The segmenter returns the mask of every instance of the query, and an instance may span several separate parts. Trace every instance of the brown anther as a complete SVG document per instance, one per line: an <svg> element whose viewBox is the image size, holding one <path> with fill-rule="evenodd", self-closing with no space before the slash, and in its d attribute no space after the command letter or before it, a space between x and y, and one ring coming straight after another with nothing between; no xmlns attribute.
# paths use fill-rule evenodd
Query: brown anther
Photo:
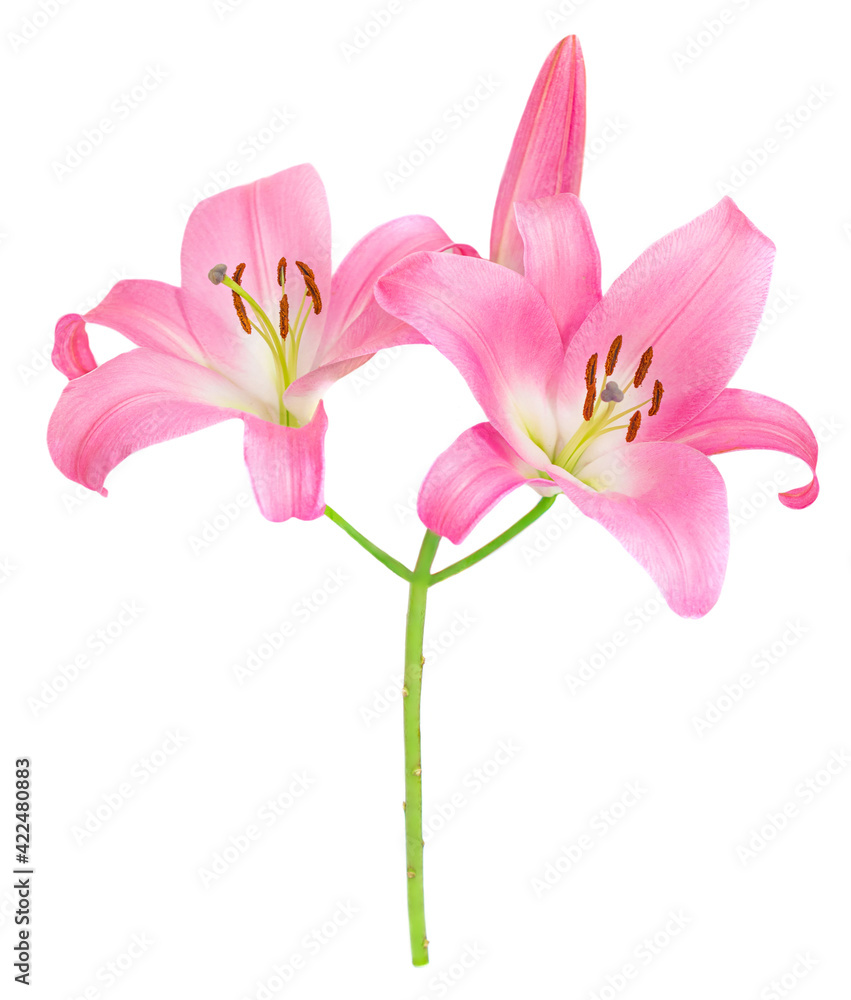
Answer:
<svg viewBox="0 0 851 1000"><path fill-rule="evenodd" d="M251 326L247 314L244 302L239 294L232 290L232 295L235 309L237 313L241 326L245 333L251 334ZM241 279L246 266L246 263L240 263L236 268L232 276L232 281L236 284L241 286Z"/></svg>
<svg viewBox="0 0 851 1000"><path fill-rule="evenodd" d="M605 365L605 373L607 377L613 374L617 361L618 355L622 345L623 336L619 335L613 340L608 352Z"/></svg>
<svg viewBox="0 0 851 1000"><path fill-rule="evenodd" d="M585 379L586 387L589 389L595 385L596 381L596 375L598 355L595 352L589 359L586 366Z"/></svg>
<svg viewBox="0 0 851 1000"><path fill-rule="evenodd" d="M656 380L654 385L651 405L648 411L648 416L653 416L657 414L659 410L664 390L662 383L658 380Z"/></svg>
<svg viewBox="0 0 851 1000"><path fill-rule="evenodd" d="M653 354L652 346L646 349L641 358L633 380L633 384L636 388L640 386L646 376L652 362Z"/></svg>
<svg viewBox="0 0 851 1000"><path fill-rule="evenodd" d="M312 300L314 313L318 315L321 312L322 304L320 293L316 284L313 270L306 264L300 261L296 261L296 265L300 270L304 279L308 295Z"/></svg>
<svg viewBox="0 0 851 1000"><path fill-rule="evenodd" d="M286 279L286 274L287 262L285 257L281 257L277 266L277 279L279 286L284 287Z"/></svg>
<svg viewBox="0 0 851 1000"><path fill-rule="evenodd" d="M281 339L285 340L289 331L289 321L288 298L284 292L280 301L279 318L279 327Z"/></svg>
<svg viewBox="0 0 851 1000"><path fill-rule="evenodd" d="M596 402L596 386L592 383L587 390L586 396L583 409L583 416L584 420L589 421L593 415L595 400Z"/></svg>
<svg viewBox="0 0 851 1000"><path fill-rule="evenodd" d="M635 439L641 423L642 416L640 411L636 409L631 418L628 427L626 437L626 442L631 442Z"/></svg>

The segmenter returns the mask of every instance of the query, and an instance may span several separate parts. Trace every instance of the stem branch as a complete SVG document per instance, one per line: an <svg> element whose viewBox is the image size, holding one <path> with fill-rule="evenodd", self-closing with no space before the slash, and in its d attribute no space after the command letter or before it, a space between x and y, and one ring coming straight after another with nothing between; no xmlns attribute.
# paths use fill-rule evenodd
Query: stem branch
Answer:
<svg viewBox="0 0 851 1000"><path fill-rule="evenodd" d="M411 581L413 575L410 569L384 551L364 536L328 505L325 506L325 513L328 518L339 526L368 552L393 572L406 581Z"/></svg>
<svg viewBox="0 0 851 1000"><path fill-rule="evenodd" d="M403 709L405 764L405 797L406 863L408 909L412 962L416 967L428 964L428 941L426 936L423 881L422 766L420 721L424 634L427 598L430 587L474 565L501 547L540 517L553 504L555 496L541 499L533 509L504 532L471 554L436 573L431 572L441 537L430 530L426 531L415 567L411 570L367 539L327 504L325 514L379 561L410 584L405 641L405 661L403 695Z"/></svg>
<svg viewBox="0 0 851 1000"><path fill-rule="evenodd" d="M505 544L544 514L555 501L555 496L542 498L533 509L509 528L491 541L468 556L454 563L430 577L430 585L434 585L463 571L480 561Z"/></svg>

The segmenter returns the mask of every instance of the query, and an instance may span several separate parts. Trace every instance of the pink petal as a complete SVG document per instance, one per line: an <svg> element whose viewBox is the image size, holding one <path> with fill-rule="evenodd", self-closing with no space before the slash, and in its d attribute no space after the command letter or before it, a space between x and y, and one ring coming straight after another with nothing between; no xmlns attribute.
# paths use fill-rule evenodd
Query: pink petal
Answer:
<svg viewBox="0 0 851 1000"><path fill-rule="evenodd" d="M335 360L324 362L317 367L296 379L285 392L285 401L288 408L303 422L311 418L318 401L334 383L363 366L379 351L389 346L426 343L425 339L410 326L386 312L373 300L344 332L337 350L330 353Z"/></svg>
<svg viewBox="0 0 851 1000"><path fill-rule="evenodd" d="M66 314L60 318L56 325L54 345L51 358L53 364L60 372L70 379L76 378L93 370L97 365L90 349L84 317L79 314Z"/></svg>
<svg viewBox="0 0 851 1000"><path fill-rule="evenodd" d="M245 415L244 453L258 504L263 515L271 521L282 521L295 517L306 520L314 519L324 514L324 439L328 424L323 404L319 403L312 420L303 427L293 428L271 423L249 414Z"/></svg>
<svg viewBox="0 0 851 1000"><path fill-rule="evenodd" d="M559 491L552 481L541 478L537 470L521 459L491 424L481 423L462 433L451 446L438 457L423 482L418 499L418 515L426 527L458 544L463 541L474 527L504 496L524 484L533 485L544 496Z"/></svg>
<svg viewBox="0 0 851 1000"><path fill-rule="evenodd" d="M413 326L457 367L493 425L527 461L540 466L553 451L558 434L550 399L562 360L562 342L551 314L533 286L511 270L477 258L417 252L390 269L376 285L376 298L383 308Z"/></svg>
<svg viewBox="0 0 851 1000"><path fill-rule="evenodd" d="M530 202L515 203L515 213L524 248L524 269L526 278L535 286L553 314L566 349L574 334L602 296L600 255L586 211L577 197L571 194L562 194Z"/></svg>
<svg viewBox="0 0 851 1000"><path fill-rule="evenodd" d="M643 565L660 589L672 610L683 617L699 617L707 613L718 599L727 564L729 545L729 521L724 480L710 460L694 449L675 442L633 443L596 460L583 469L583 479L595 481L602 491L598 492L553 465L545 469L581 511L603 525Z"/></svg>
<svg viewBox="0 0 851 1000"><path fill-rule="evenodd" d="M575 36L568 36L553 49L538 76L529 98L516 134L498 193L493 220L490 249L490 259L523 273L523 249L513 212L514 202L528 201L564 192L579 193L585 142L585 68L579 43Z"/></svg>
<svg viewBox="0 0 851 1000"><path fill-rule="evenodd" d="M239 328L234 326L235 316L228 316L228 324L223 324L207 302L195 299L191 293L162 282L147 280L124 280L117 283L100 303L75 322L74 336L86 339L85 325L80 330L80 321L108 327L122 334L136 345L200 363L210 360L227 367L240 369L245 362L244 336ZM72 316L62 318L57 325L57 349L59 345L60 329Z"/></svg>
<svg viewBox="0 0 851 1000"><path fill-rule="evenodd" d="M815 472L818 454L818 445L810 426L794 409L775 399L749 391L736 389L725 389L709 406L671 436L671 440L685 444L707 455L747 449L763 449L780 451L807 462L813 472L812 481L807 485L779 494L779 498L787 507L802 508L812 503L818 495L819 485Z"/></svg>
<svg viewBox="0 0 851 1000"><path fill-rule="evenodd" d="M277 263L283 255L288 260L287 289L291 309L296 310L305 288L294 262L300 260L312 268L324 305L331 293L331 227L326 195L320 178L312 166L303 164L252 183L227 190L203 201L194 210L187 223L181 254L182 286L217 313L225 329L237 336L242 335L232 303L232 293L223 285L213 286L206 275L215 264L226 263L231 274L238 263L247 263L242 284L264 309L272 322L276 325L281 292L277 279ZM312 341L320 338L326 315L324 307L321 314L311 316L306 328L303 342L305 349L313 349Z"/></svg>
<svg viewBox="0 0 851 1000"><path fill-rule="evenodd" d="M622 334L623 344L613 377L623 389L631 383L643 351L652 346L654 358L645 382L635 394L634 404L650 396L656 378L664 385L664 398L658 414L643 421L638 440L664 440L702 410L726 386L748 350L764 309L775 246L746 218L728 197L714 208L653 244L617 279L571 341L566 356L561 391L562 419L566 426L581 419L586 361L597 352L601 366L615 337Z"/></svg>
<svg viewBox="0 0 851 1000"><path fill-rule="evenodd" d="M314 357L310 358L300 351L299 370L305 372L291 384L285 395L288 408L302 421L309 419L318 401L335 382L356 370L371 359L378 350L394 346L426 343L423 337L411 327L383 310L375 300L373 293L375 282L385 270L408 255L419 250L430 250L479 257L470 245L452 243L446 233L430 218L423 216L406 216L379 226L358 242L342 262L333 277L331 301L325 336Z"/></svg>
<svg viewBox="0 0 851 1000"><path fill-rule="evenodd" d="M110 360L86 374L71 380L64 389L52 416L48 431L48 445L55 464L67 477L106 496L104 481L108 473L130 454L155 443L172 439L236 416L255 405L254 401L224 377L195 363L145 349L137 349Z"/></svg>
<svg viewBox="0 0 851 1000"><path fill-rule="evenodd" d="M331 386L341 379L355 371L371 359L375 354L366 354L326 364L295 380L284 393L284 401L288 410L296 416L303 424L311 419L320 400ZM422 343L421 338L411 342ZM412 329L403 325L406 330ZM412 336L417 336L412 330Z"/></svg>
<svg viewBox="0 0 851 1000"><path fill-rule="evenodd" d="M352 346L344 335L344 331L370 306L374 305L373 290L376 281L388 268L409 254L421 250L439 251L453 243L441 227L428 216L412 215L395 219L374 229L360 240L345 257L333 275L328 320L329 334L322 346L321 356L317 358L317 365L340 359L340 355L353 356ZM398 321L384 313L387 326L399 326Z"/></svg>

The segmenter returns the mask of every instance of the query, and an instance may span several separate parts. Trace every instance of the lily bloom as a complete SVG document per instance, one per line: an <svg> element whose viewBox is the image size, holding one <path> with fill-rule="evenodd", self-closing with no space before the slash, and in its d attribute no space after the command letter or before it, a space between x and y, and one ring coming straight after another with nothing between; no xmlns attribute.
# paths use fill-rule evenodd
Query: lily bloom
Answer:
<svg viewBox="0 0 851 1000"><path fill-rule="evenodd" d="M244 454L259 507L268 520L313 519L323 514L324 444L327 420L321 397L330 384L362 365L379 349L422 339L376 305L372 288L382 271L412 251L458 248L435 222L424 216L407 216L378 227L356 244L331 278L331 223L324 188L313 166L303 164L257 182L228 190L200 203L189 217L181 249L181 287L150 280L123 280L89 313L65 315L57 322L52 362L69 379L50 421L47 441L55 464L69 478L106 496L105 476L133 451L236 417L245 421ZM89 346L86 323L105 325L125 335L137 348L97 366Z"/></svg>
<svg viewBox="0 0 851 1000"><path fill-rule="evenodd" d="M524 247L525 277L483 259L416 253L393 267L377 282L376 298L385 309L414 326L459 369L489 420L465 431L434 463L419 493L418 512L426 527L458 544L501 498L525 483L544 496L562 492L585 514L600 522L646 568L675 612L686 617L702 617L717 601L729 553L729 521L724 480L707 455L750 448L774 449L805 460L814 472L810 484L779 495L784 505L800 509L815 501L817 445L809 425L790 406L750 391L726 388L751 344L764 307L775 247L729 199L652 245L601 295L599 255L584 208L575 196L563 195L514 206Z"/></svg>

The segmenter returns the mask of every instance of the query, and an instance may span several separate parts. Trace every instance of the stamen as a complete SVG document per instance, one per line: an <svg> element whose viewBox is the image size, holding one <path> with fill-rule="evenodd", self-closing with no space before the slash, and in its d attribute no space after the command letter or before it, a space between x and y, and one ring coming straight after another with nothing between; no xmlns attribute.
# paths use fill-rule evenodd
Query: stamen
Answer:
<svg viewBox="0 0 851 1000"><path fill-rule="evenodd" d="M627 431L626 438L627 443L632 442L636 436L641 423L641 412L637 410L633 414L630 420Z"/></svg>
<svg viewBox="0 0 851 1000"><path fill-rule="evenodd" d="M221 284L227 272L227 264L218 264L211 269L208 273L209 280L215 285Z"/></svg>
<svg viewBox="0 0 851 1000"><path fill-rule="evenodd" d="M640 360L639 365L634 377L633 384L636 388L640 386L646 376L652 362L653 354L652 346L646 349Z"/></svg>
<svg viewBox="0 0 851 1000"><path fill-rule="evenodd" d="M300 261L296 261L296 265L301 271L307 290L307 294L312 298L314 313L318 315L321 311L322 305L320 293L316 284L313 270L306 264Z"/></svg>
<svg viewBox="0 0 851 1000"><path fill-rule="evenodd" d="M585 378L586 386L589 390L596 384L596 373L598 356L595 352L589 359L586 366Z"/></svg>
<svg viewBox="0 0 851 1000"><path fill-rule="evenodd" d="M619 334L613 341L609 349L605 365L605 373L607 377L612 374L616 366L618 355L620 351L623 338Z"/></svg>
<svg viewBox="0 0 851 1000"><path fill-rule="evenodd" d="M596 385L592 383L588 387L583 410L583 417L585 421L589 421L593 415L596 396Z"/></svg>
<svg viewBox="0 0 851 1000"><path fill-rule="evenodd" d="M658 380L656 380L654 385L652 399L652 403L648 413L649 416L653 416L657 414L659 410L664 390L662 383Z"/></svg>
<svg viewBox="0 0 851 1000"><path fill-rule="evenodd" d="M285 340L289 331L289 319L288 298L285 292L280 300L279 321L279 327L281 339Z"/></svg>
<svg viewBox="0 0 851 1000"><path fill-rule="evenodd" d="M251 325L248 319L245 306L238 292L232 291L233 302L241 325L245 333L251 334ZM246 266L246 263L240 263L235 270L231 280L237 285L241 285L241 279Z"/></svg>
<svg viewBox="0 0 851 1000"><path fill-rule="evenodd" d="M607 382L600 396L601 401L606 403L623 401L624 397L624 393L620 389L616 381L611 380Z"/></svg>
<svg viewBox="0 0 851 1000"><path fill-rule="evenodd" d="M277 278L279 286L282 288L282 296L279 309L279 331L282 340L285 340L289 331L289 313L288 298L286 294L283 290L285 288L287 264L286 258L282 256L279 261L277 267Z"/></svg>

